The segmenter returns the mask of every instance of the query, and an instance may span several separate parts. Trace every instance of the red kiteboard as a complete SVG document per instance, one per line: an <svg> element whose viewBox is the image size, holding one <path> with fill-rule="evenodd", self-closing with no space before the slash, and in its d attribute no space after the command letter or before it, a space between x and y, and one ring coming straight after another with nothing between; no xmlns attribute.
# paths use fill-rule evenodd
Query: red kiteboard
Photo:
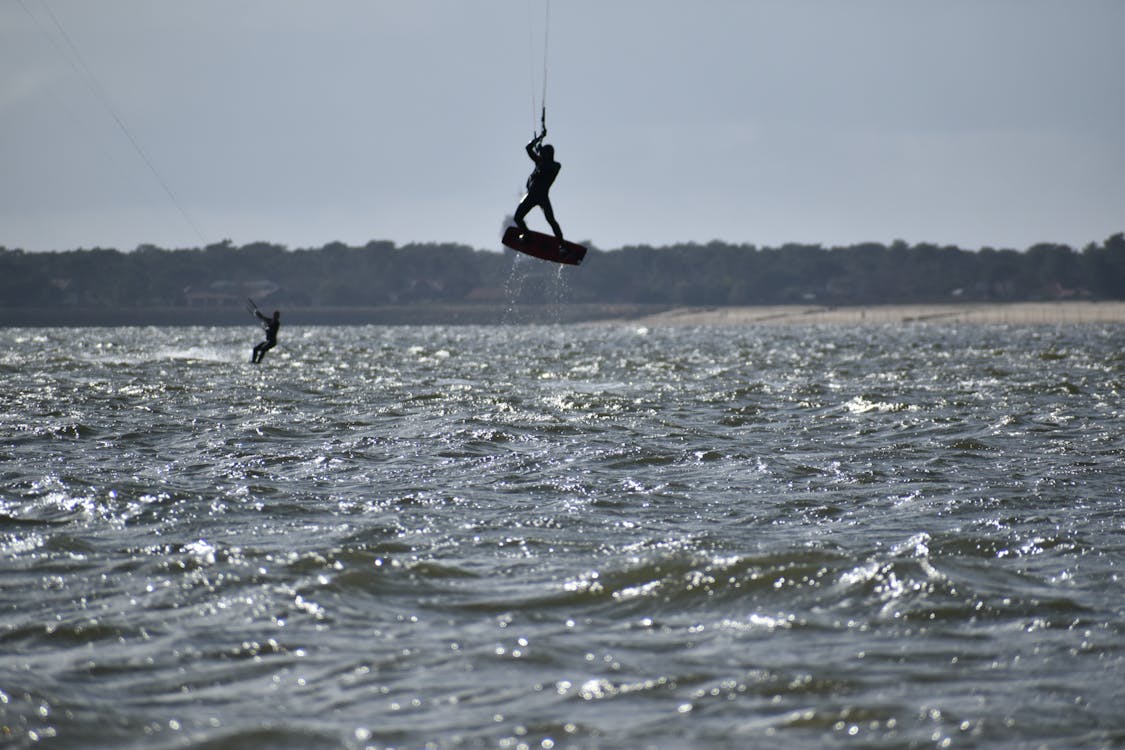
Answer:
<svg viewBox="0 0 1125 750"><path fill-rule="evenodd" d="M579 265L585 257L587 250L584 246L564 240L560 240L553 236L529 230L521 231L517 226L509 226L505 231L502 241L505 246L540 259L564 264Z"/></svg>

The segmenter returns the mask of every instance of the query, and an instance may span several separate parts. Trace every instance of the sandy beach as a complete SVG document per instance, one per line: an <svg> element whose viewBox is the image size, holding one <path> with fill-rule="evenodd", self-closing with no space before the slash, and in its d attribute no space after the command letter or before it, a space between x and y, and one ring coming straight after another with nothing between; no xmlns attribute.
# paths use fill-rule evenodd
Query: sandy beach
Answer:
<svg viewBox="0 0 1125 750"><path fill-rule="evenodd" d="M895 305L846 307L800 306L682 308L638 318L634 321L647 325L679 325L688 326L711 325L816 325L903 324L907 323L1049 325L1089 323L1125 323L1125 302L1047 302L996 304Z"/></svg>
<svg viewBox="0 0 1125 750"><path fill-rule="evenodd" d="M621 324L659 326L829 325L898 324L986 324L1043 325L1125 323L1125 301L1107 302L1047 302L1002 304L886 305L836 307L800 305L665 308L661 306L627 304L489 305L437 305L429 304L374 307L312 307L284 309L289 325L372 325ZM0 308L0 327L212 326L245 325L247 317L242 308L120 308L104 309L58 307L54 308Z"/></svg>

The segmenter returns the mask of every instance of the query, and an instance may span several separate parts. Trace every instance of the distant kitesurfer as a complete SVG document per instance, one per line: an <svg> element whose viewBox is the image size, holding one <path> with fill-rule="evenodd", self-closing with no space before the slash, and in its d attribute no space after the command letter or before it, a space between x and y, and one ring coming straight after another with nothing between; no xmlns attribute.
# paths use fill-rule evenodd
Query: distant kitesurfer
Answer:
<svg viewBox="0 0 1125 750"><path fill-rule="evenodd" d="M549 191L558 174L561 166L554 158L554 149L552 145L541 143L547 132L545 128L526 145L525 150L536 166L526 183L527 191L515 211L514 222L521 232L529 230L523 218L537 205L541 208L557 239L561 241L563 237L562 231L554 216L549 197Z"/></svg>
<svg viewBox="0 0 1125 750"><path fill-rule="evenodd" d="M253 349L251 363L259 363L263 360L264 354L275 346L277 341L277 335L280 325L280 312L275 310L270 318L264 315L255 307L252 311L261 323L265 333L265 340L256 345Z"/></svg>

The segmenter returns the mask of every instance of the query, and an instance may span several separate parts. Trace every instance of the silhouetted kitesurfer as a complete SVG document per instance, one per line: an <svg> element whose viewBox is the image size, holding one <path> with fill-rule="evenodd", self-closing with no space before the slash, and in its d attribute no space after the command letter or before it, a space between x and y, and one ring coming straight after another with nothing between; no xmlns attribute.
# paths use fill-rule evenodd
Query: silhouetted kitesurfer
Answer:
<svg viewBox="0 0 1125 750"><path fill-rule="evenodd" d="M525 146L525 150L536 166L526 183L527 191L515 211L514 222L521 232L526 232L528 228L523 218L537 205L541 208L557 239L561 241L563 237L562 231L554 216L549 197L549 191L558 174L561 166L554 158L554 149L552 145L541 143L547 132L545 126L543 131Z"/></svg>
<svg viewBox="0 0 1125 750"><path fill-rule="evenodd" d="M277 335L280 325L280 312L275 310L271 318L263 315L255 306L252 311L255 316L259 319L265 332L265 340L256 345L253 349L251 363L259 363L263 360L264 354L275 346L277 342Z"/></svg>

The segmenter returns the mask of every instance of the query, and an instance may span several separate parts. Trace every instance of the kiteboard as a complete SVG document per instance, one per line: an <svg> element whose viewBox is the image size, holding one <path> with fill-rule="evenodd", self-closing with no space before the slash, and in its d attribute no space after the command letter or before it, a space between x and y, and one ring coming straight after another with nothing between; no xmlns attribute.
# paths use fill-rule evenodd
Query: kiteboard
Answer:
<svg viewBox="0 0 1125 750"><path fill-rule="evenodd" d="M579 265L585 257L587 250L584 246L552 236L529 230L521 230L515 226L509 226L505 231L502 242L507 247L540 259L564 264Z"/></svg>

